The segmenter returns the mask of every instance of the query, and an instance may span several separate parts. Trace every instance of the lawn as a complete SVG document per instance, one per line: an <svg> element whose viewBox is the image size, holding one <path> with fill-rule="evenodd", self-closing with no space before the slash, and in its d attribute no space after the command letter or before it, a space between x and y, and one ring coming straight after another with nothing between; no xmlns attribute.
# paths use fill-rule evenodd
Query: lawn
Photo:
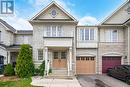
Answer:
<svg viewBox="0 0 130 87"><path fill-rule="evenodd" d="M4 79L2 80L0 79L0 87L40 87L40 86L33 86L30 84L32 80L31 80L31 78L26 78L26 79L19 79L19 78L15 78L15 79L6 79L6 80ZM42 87L42 86L41 87Z"/></svg>

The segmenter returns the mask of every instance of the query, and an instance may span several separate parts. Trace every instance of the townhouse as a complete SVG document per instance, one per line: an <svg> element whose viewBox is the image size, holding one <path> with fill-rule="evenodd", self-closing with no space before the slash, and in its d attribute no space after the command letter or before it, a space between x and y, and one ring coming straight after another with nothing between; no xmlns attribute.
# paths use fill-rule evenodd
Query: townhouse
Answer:
<svg viewBox="0 0 130 87"><path fill-rule="evenodd" d="M72 76L78 74L99 74L106 73L107 68L111 68L122 64L130 64L130 12L129 1L126 2L116 10L116 11L100 24L96 26L78 26L78 21L64 9L54 1L53 1L38 13L31 19L29 21L33 27L33 30L17 30L4 21L0 19L0 63L6 64L10 63L14 65L15 67L16 61L16 60L20 47L21 44L29 44L32 46L33 52L33 59L35 66L36 67L37 67L41 64L44 59L45 61L45 69L48 76L48 73L51 68L52 70L52 74L50 75L63 76Z"/></svg>

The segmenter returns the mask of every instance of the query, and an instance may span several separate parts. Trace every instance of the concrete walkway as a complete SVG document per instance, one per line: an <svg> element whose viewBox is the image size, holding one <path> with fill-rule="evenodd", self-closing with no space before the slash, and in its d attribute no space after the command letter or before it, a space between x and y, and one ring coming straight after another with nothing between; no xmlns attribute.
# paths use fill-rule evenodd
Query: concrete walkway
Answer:
<svg viewBox="0 0 130 87"><path fill-rule="evenodd" d="M0 75L0 77L3 77L5 75Z"/></svg>
<svg viewBox="0 0 130 87"><path fill-rule="evenodd" d="M52 87L81 87L77 79L76 78L72 79L50 79L39 77L34 77L33 76L31 85L38 86Z"/></svg>

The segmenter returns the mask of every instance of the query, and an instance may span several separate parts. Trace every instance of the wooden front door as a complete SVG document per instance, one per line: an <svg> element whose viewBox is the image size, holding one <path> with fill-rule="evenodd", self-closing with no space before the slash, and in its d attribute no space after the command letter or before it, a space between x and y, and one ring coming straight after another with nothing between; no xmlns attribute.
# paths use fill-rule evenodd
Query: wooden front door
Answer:
<svg viewBox="0 0 130 87"><path fill-rule="evenodd" d="M53 68L66 68L67 66L67 53L65 52L54 52L53 55Z"/></svg>

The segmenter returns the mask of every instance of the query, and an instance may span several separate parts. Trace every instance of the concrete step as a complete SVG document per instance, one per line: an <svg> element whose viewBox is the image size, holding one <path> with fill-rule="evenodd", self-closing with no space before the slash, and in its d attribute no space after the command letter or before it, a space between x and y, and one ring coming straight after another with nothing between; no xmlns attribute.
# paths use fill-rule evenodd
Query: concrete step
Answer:
<svg viewBox="0 0 130 87"><path fill-rule="evenodd" d="M75 78L75 76L67 76L63 75L65 76L61 75L63 76L57 75L53 76L55 75L50 75L44 78L53 79L70 79L71 80Z"/></svg>
<svg viewBox="0 0 130 87"><path fill-rule="evenodd" d="M54 76L56 75L59 76L57 75L62 76L67 76L67 69L52 69L52 75L54 75Z"/></svg>

